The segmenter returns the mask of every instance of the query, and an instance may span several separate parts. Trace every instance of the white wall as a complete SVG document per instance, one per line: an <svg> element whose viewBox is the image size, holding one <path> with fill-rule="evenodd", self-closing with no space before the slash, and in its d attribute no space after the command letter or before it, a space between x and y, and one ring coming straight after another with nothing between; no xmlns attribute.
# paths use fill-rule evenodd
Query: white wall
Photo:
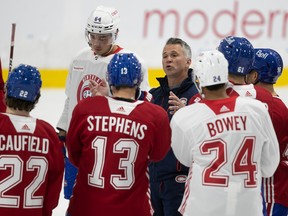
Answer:
<svg viewBox="0 0 288 216"><path fill-rule="evenodd" d="M240 0L236 1L230 0L181 0L177 1L167 0L93 0L0 0L0 53L2 60L2 65L7 69L10 48L11 26L12 22L17 22L14 55L14 65L21 63L27 63L43 68L67 68L70 61L75 54L86 45L84 30L87 18L92 10L100 4L117 8L121 17L119 44L136 52L143 57L150 67L161 67L161 58L162 48L167 39L172 36L180 37L189 43L192 47L194 56L201 50L215 48L222 37L232 34L247 37L255 47L269 47L278 50L283 56L286 67L288 63L288 1L282 0ZM165 15L162 24L159 14Z"/></svg>

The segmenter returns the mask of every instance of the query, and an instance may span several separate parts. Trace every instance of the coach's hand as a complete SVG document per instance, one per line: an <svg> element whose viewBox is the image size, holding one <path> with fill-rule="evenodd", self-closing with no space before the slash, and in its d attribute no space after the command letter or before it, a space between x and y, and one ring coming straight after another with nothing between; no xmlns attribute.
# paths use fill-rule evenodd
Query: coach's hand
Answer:
<svg viewBox="0 0 288 216"><path fill-rule="evenodd" d="M172 91L170 91L169 101L168 102L169 106L170 114L172 114L172 115L176 113L180 108L185 107L186 103L185 105Z"/></svg>

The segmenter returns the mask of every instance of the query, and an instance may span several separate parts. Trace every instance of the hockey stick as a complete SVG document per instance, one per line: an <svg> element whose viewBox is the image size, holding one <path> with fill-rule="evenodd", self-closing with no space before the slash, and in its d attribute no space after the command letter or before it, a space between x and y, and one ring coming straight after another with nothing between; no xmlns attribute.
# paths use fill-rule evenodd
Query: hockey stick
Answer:
<svg viewBox="0 0 288 216"><path fill-rule="evenodd" d="M3 79L2 68L1 57L0 58L0 84L1 86L1 82Z"/></svg>
<svg viewBox="0 0 288 216"><path fill-rule="evenodd" d="M3 90L4 90L4 81L3 76L2 69L1 56L0 58L0 91Z"/></svg>
<svg viewBox="0 0 288 216"><path fill-rule="evenodd" d="M2 75L2 69L1 56L0 59L0 75ZM1 78L0 77L0 79L1 79Z"/></svg>
<svg viewBox="0 0 288 216"><path fill-rule="evenodd" d="M11 72L13 63L13 59L14 47L15 31L16 27L16 23L12 23L12 27L11 38L10 53L9 64L9 73Z"/></svg>
<svg viewBox="0 0 288 216"><path fill-rule="evenodd" d="M5 96L4 89L4 83L2 71L1 58L0 59L0 112L5 112L6 110L6 105L4 101Z"/></svg>

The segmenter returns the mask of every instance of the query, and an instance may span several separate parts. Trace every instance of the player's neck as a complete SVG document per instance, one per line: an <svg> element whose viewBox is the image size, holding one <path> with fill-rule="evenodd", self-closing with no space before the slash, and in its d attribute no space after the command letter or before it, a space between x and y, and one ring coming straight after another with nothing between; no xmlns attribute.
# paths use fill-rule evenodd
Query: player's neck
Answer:
<svg viewBox="0 0 288 216"><path fill-rule="evenodd" d="M235 85L244 85L246 84L245 80L245 76L242 76L233 74L229 74L229 81Z"/></svg>
<svg viewBox="0 0 288 216"><path fill-rule="evenodd" d="M136 90L135 88L123 87L118 90L114 87L112 87L112 91L113 97L120 98L130 99L135 100L135 96Z"/></svg>
<svg viewBox="0 0 288 216"><path fill-rule="evenodd" d="M7 106L6 111L6 113L14 115L23 116L29 117L30 115L30 113L26 111L21 110L17 110Z"/></svg>
<svg viewBox="0 0 288 216"><path fill-rule="evenodd" d="M204 94L204 99L211 100L217 100L226 98L230 97L227 94L225 89L223 88L216 90L211 91L207 89L203 88L205 89L202 89L202 93Z"/></svg>

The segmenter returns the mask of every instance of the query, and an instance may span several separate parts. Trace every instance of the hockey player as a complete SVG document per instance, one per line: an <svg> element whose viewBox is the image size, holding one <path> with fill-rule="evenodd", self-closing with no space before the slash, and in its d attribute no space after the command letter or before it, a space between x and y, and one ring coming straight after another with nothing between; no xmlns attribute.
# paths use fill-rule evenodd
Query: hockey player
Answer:
<svg viewBox="0 0 288 216"><path fill-rule="evenodd" d="M63 145L59 140L57 134L51 125L44 121L30 116L30 112L38 101L42 82L37 68L27 65L22 64L12 70L9 75L6 85L5 93L7 109L5 113L0 113L0 165L1 169L0 176L1 193L0 200L0 215L43 216L51 216L53 209L57 206L62 184L64 167L64 160L62 151Z"/></svg>
<svg viewBox="0 0 288 216"><path fill-rule="evenodd" d="M74 107L81 100L91 96L89 85L90 80L94 80L98 82L106 77L107 66L115 53L131 53L131 51L124 49L115 43L119 33L119 27L120 17L118 11L113 8L102 6L98 6L89 16L85 30L86 38L89 46L78 54L70 66L68 76L66 82L66 88L65 92L67 96L62 114L57 124L57 129L59 129L59 136L64 142L65 140L66 134ZM66 199L69 199L71 195L77 171L71 164L67 158L66 160L65 177L65 183L64 194ZM148 76L148 70L142 60L141 61L143 76L143 81L140 86L142 90L149 91ZM136 57L140 60L139 56Z"/></svg>
<svg viewBox="0 0 288 216"><path fill-rule="evenodd" d="M288 151L288 112L287 108L274 89L274 85L279 77L281 76L283 68L283 62L282 58L278 52L272 49L260 48L255 50L255 60L252 67L252 71L247 76L247 82L263 88L270 92L274 99L273 114L272 120L279 144L281 160L279 165L274 175L270 178L263 179L264 195L268 216L287 216L288 212Z"/></svg>
<svg viewBox="0 0 288 216"><path fill-rule="evenodd" d="M279 148L277 144L277 140L269 114L265 105L257 100L245 97L233 96L229 97L226 92L226 86L228 82L228 64L223 54L216 50L202 53L197 58L194 64L194 73L199 85L200 92L204 96L202 101L180 109L171 120L172 140L172 148L178 160L185 165L190 167L189 176L186 185L185 194L179 211L185 216L195 215L208 216L241 216L245 215L262 216L261 178L272 176L279 163Z"/></svg>
<svg viewBox="0 0 288 216"><path fill-rule="evenodd" d="M151 209L148 189L149 183L147 171L148 161L159 161L164 157L170 148L171 136L171 132L167 115L165 111L160 107L149 102L145 101L136 100L135 95L136 90L140 84L142 79L141 65L135 56L131 53L125 54L119 53L114 55L108 66L108 84L112 93L113 97L101 96L90 97L78 103L74 109L67 136L67 146L69 158L74 165L79 168L79 171L67 212L68 216L90 215L145 216L152 214Z"/></svg>
<svg viewBox="0 0 288 216"><path fill-rule="evenodd" d="M217 49L224 55L228 62L228 69L229 73L228 75L229 83L227 87L227 94L231 96L233 95L242 96L253 98L259 100L267 105L270 116L273 118L273 113L271 112L273 104L273 98L269 92L263 88L246 83L246 76L250 71L255 58L254 55L254 47L247 39L242 37L228 36L221 41ZM196 96L189 101L189 105L191 103L198 102L202 97Z"/></svg>
<svg viewBox="0 0 288 216"><path fill-rule="evenodd" d="M233 90L233 92L228 94L234 94L248 97L255 98L263 102L268 99L265 97L269 95L267 91L262 88L258 88L252 84L247 84L245 79L247 74L251 71L251 68L255 58L254 53L254 47L246 38L242 37L229 36L223 39L218 46L218 50L223 53L228 62L229 80L230 86ZM269 100L272 100L272 97L270 95Z"/></svg>

